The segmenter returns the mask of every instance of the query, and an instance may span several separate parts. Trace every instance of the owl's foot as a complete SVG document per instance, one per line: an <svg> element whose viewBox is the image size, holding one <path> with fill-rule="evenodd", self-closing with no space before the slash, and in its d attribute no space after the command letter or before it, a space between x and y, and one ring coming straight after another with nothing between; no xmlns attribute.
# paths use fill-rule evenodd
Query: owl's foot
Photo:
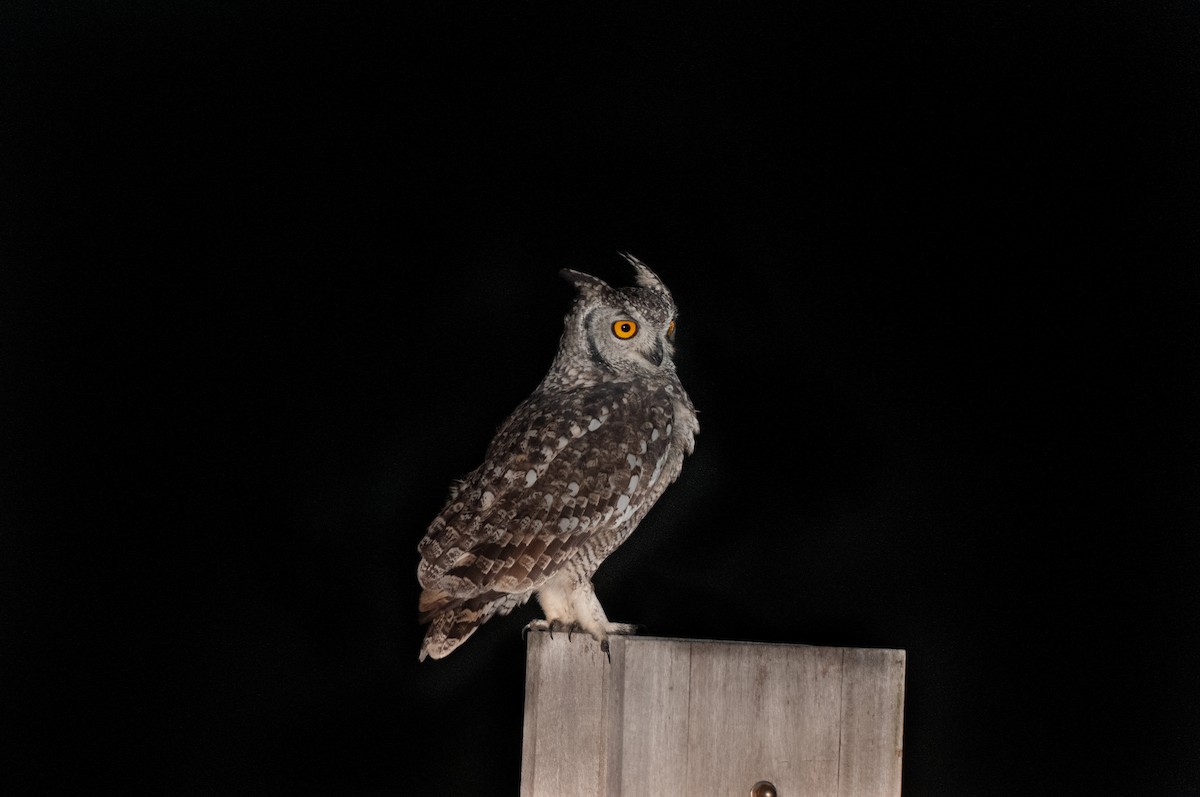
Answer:
<svg viewBox="0 0 1200 797"><path fill-rule="evenodd" d="M580 629L579 623L567 623L557 619L553 620L534 620L529 622L522 630L522 637L524 640L530 630L543 631L548 632L552 640L555 631L560 631L567 630L569 640L573 632Z"/></svg>
<svg viewBox="0 0 1200 797"><path fill-rule="evenodd" d="M566 630L568 641L572 641L574 633L583 631L599 641L601 650L611 664L611 654L608 636L613 635L634 635L644 630L644 626L636 624L605 622L601 633L597 634L590 631L577 621L567 622L557 619L549 620L537 619L531 621L522 628L522 639L526 640L529 630L546 631L553 640L554 632Z"/></svg>

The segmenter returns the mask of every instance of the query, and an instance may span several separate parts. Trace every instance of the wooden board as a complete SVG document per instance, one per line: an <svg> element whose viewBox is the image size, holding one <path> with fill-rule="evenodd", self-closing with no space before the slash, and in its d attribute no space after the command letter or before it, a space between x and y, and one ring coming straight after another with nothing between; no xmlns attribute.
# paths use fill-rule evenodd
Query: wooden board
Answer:
<svg viewBox="0 0 1200 797"><path fill-rule="evenodd" d="M528 643L521 797L629 797L654 793L680 793L696 797L746 795L757 781L771 781L781 797L864 797L900 795L905 655L903 650L805 646L641 637L616 637L611 640L611 663L590 637L530 633Z"/></svg>

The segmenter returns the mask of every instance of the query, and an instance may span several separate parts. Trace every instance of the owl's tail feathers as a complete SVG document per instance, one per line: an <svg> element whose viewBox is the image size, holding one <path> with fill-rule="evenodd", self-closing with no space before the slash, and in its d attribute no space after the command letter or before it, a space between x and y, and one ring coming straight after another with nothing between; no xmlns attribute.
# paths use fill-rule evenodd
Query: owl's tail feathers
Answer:
<svg viewBox="0 0 1200 797"><path fill-rule="evenodd" d="M457 599L444 589L434 586L423 589L420 595L418 608L419 612L419 620L422 624L430 622L436 614L454 608L456 604L461 604L462 599Z"/></svg>
<svg viewBox="0 0 1200 797"><path fill-rule="evenodd" d="M454 597L436 588L429 588L422 592L419 603L420 621L429 624L421 649L419 658L422 662L428 657L440 659L448 655L463 643L485 622L494 614L498 608L495 601L477 598L465 600Z"/></svg>
<svg viewBox="0 0 1200 797"><path fill-rule="evenodd" d="M455 597L438 587L430 587L422 591L419 601L420 623L430 623L421 647L419 658L422 662L428 657L440 659L448 655L469 638L480 626L497 613L506 615L516 606L528 600L528 595L488 592L482 595L466 599Z"/></svg>
<svg viewBox="0 0 1200 797"><path fill-rule="evenodd" d="M428 657L440 659L448 655L471 636L480 625L480 621L460 619L458 612L451 611L435 617L426 633L420 651L419 658L422 662Z"/></svg>

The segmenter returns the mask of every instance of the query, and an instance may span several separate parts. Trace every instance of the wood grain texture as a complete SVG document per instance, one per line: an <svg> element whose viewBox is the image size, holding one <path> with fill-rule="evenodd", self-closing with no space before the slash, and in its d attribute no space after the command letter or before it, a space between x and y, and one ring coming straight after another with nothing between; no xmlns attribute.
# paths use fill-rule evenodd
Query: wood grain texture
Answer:
<svg viewBox="0 0 1200 797"><path fill-rule="evenodd" d="M689 794L747 794L751 785L760 780L770 780L782 794L832 794L837 775L837 716L841 673L840 658L825 649L786 646L725 643L692 644L692 668L688 788Z"/></svg>
<svg viewBox="0 0 1200 797"><path fill-rule="evenodd" d="M904 681L906 661L904 651L847 648L843 650L845 671L854 675L843 679L842 698L840 776L839 797L856 797L860 795L899 795L901 791L901 769L903 746Z"/></svg>
<svg viewBox="0 0 1200 797"><path fill-rule="evenodd" d="M683 645L656 645L626 644L629 640L622 640L625 670L621 688L613 693L622 695L624 706L624 725L621 731L620 794L635 794L648 783L684 784L688 777L688 730L690 691L689 687L690 647Z"/></svg>
<svg viewBox="0 0 1200 797"><path fill-rule="evenodd" d="M589 637L569 643L565 634L557 634L553 639L546 633L530 632L528 640L521 796L528 797L539 795L602 795L608 793L609 692L615 681L609 661Z"/></svg>
<svg viewBox="0 0 1200 797"><path fill-rule="evenodd" d="M611 664L591 639L532 633L529 638L522 788L522 797L627 797L655 793L682 793L699 797L747 794L758 780L773 781L780 794L831 797L900 795L905 651L635 637L613 637Z"/></svg>

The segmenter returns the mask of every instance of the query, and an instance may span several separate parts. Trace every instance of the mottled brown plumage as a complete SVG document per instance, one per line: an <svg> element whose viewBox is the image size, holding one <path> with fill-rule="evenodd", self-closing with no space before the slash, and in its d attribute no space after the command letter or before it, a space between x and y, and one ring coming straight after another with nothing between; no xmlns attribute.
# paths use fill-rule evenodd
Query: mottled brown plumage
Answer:
<svg viewBox="0 0 1200 797"><path fill-rule="evenodd" d="M419 546L420 618L429 625L419 657L444 658L493 615L506 614L536 593L546 618L531 627L585 631L607 648L608 634L633 632L633 626L608 621L592 589L591 577L603 561L624 541L679 473L684 456L692 451L698 425L694 408L677 377L672 357L675 308L671 295L655 274L635 258L625 255L636 271L637 288L613 289L595 277L564 269L563 275L576 285L578 293L566 320L559 351L541 384L500 426L481 465L456 484L443 511L433 520Z"/></svg>

